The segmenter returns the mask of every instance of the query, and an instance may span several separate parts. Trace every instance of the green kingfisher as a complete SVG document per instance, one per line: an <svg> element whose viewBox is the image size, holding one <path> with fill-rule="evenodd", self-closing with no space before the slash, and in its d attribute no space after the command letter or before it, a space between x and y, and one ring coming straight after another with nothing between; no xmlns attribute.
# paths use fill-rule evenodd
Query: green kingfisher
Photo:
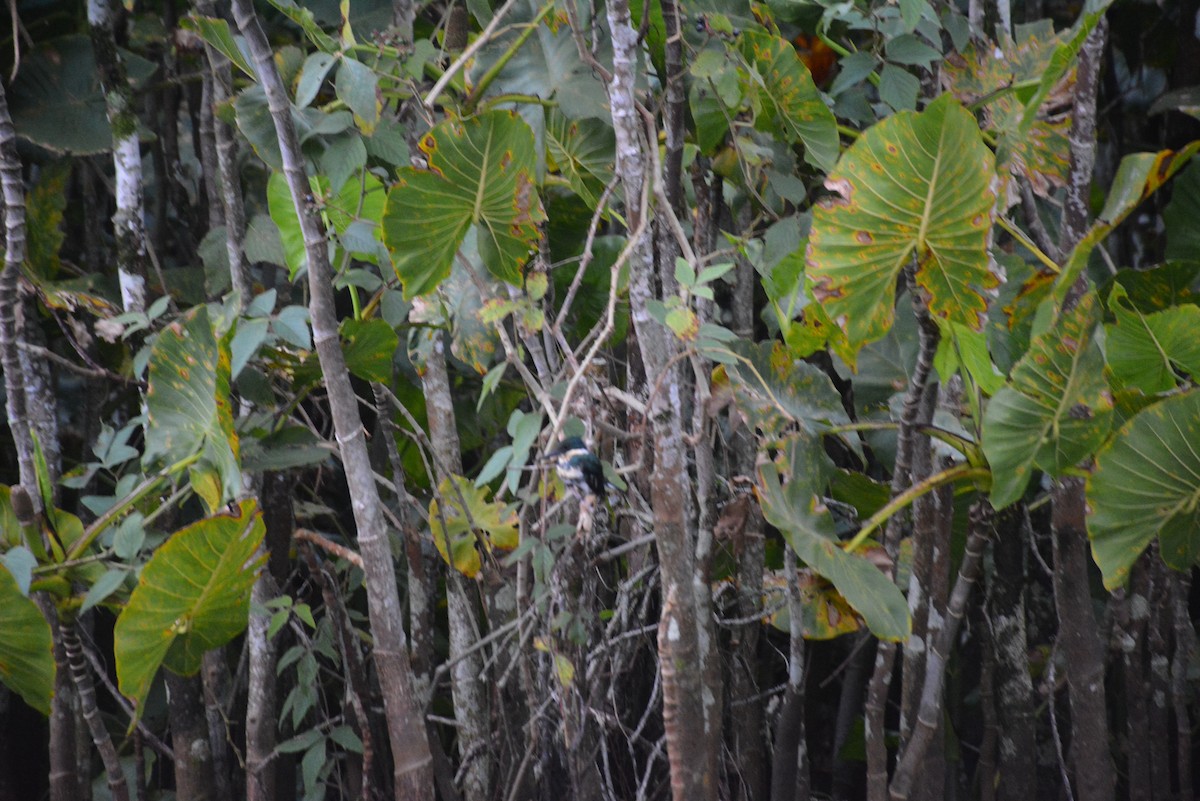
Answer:
<svg viewBox="0 0 1200 801"><path fill-rule="evenodd" d="M569 437L562 440L558 448L548 455L556 457L556 472L566 486L575 490L586 496L593 495L602 500L606 499L607 483L601 461L596 455L589 451L581 437Z"/></svg>

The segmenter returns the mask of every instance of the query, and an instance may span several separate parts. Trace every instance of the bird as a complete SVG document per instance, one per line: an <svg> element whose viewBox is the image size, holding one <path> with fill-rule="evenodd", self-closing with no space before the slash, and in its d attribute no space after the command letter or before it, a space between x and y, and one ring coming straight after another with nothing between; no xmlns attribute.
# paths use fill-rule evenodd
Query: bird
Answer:
<svg viewBox="0 0 1200 801"><path fill-rule="evenodd" d="M607 483L600 459L588 449L581 437L567 437L561 441L558 448L548 454L556 459L556 470L559 477L567 487L571 488L585 496L594 496L602 500L606 499Z"/></svg>

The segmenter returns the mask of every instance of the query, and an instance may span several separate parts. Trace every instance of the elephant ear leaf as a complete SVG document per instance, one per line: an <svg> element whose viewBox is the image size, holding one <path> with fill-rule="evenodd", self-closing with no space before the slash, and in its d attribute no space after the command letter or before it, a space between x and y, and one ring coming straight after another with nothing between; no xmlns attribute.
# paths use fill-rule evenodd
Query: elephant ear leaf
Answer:
<svg viewBox="0 0 1200 801"><path fill-rule="evenodd" d="M228 344L217 340L206 309L202 306L183 320L172 323L160 333L151 351L146 406L149 418L143 462L148 470L160 470L200 454L189 470L193 488L212 512L240 492L239 440L234 429L230 395L231 356Z"/></svg>
<svg viewBox="0 0 1200 801"><path fill-rule="evenodd" d="M1120 587L1126 580L1131 566L1155 537L1159 540L1163 560L1177 570L1188 570L1200 555L1200 391L1194 390L1186 394L1173 396L1138 413L1121 429L1108 446L1097 455L1096 467L1088 482L1087 501L1091 510L1088 526L1094 557L1102 572L1106 588Z"/></svg>
<svg viewBox="0 0 1200 801"><path fill-rule="evenodd" d="M1104 372L1104 356L1096 340L1099 316L1095 294L1088 294L1051 329L1034 340L1029 350L1013 369L1009 383L998 391L990 401L984 417L982 445L993 475L991 502L997 510L1017 501L1023 494L1035 466L1056 477L1096 450L1110 431L1114 403Z"/></svg>
<svg viewBox="0 0 1200 801"><path fill-rule="evenodd" d="M535 184L535 145L532 130L517 114L494 110L465 120L446 120L433 128L421 139L420 148L428 164L424 170L406 166L398 171L398 183L389 193L382 222L384 239L407 299L432 292L450 273L455 255L472 224L477 226L479 249L489 270L498 278L514 284L520 284L520 267L535 245L539 234L538 225L545 217Z"/></svg>
<svg viewBox="0 0 1200 801"><path fill-rule="evenodd" d="M113 643L120 691L140 705L148 693L160 665L185 676L199 671L203 654L232 640L244 630L248 619L250 591L265 557L257 556L265 531L261 515L252 501L243 501L236 513L206 518L177 532L158 549L142 570L139 581L115 627Z"/></svg>
<svg viewBox="0 0 1200 801"><path fill-rule="evenodd" d="M995 157L983 142L975 118L949 95L942 95L922 112L900 112L873 126L846 151L825 183L832 194L816 205L807 253L808 274L813 294L828 315L845 333L853 350L882 337L892 325L895 290L898 274L915 260L917 285L927 294L930 312L936 319L953 321L980 331L988 305L986 291L998 285L987 251L996 197Z"/></svg>

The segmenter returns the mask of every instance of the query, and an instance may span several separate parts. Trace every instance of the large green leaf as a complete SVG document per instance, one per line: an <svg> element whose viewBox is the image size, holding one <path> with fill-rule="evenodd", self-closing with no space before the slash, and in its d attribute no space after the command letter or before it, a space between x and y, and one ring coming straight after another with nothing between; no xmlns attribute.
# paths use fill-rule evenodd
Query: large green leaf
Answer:
<svg viewBox="0 0 1200 801"><path fill-rule="evenodd" d="M509 283L520 284L520 267L539 237L537 223L545 218L534 181L535 149L533 134L523 120L509 112L493 111L465 120L448 120L438 125L422 138L420 146L429 167L424 170L408 167L400 168L398 184L390 191L383 219L384 238L407 299L428 293L449 275L454 257L470 226L478 225L480 248L492 273Z"/></svg>
<svg viewBox="0 0 1200 801"><path fill-rule="evenodd" d="M36 604L22 593L18 584L7 568L0 564L0 680L10 689L18 694L32 707L49 716L53 694L55 671L52 637L49 625Z"/></svg>
<svg viewBox="0 0 1200 801"><path fill-rule="evenodd" d="M351 373L365 380L390 383L392 378L393 358L399 343L398 336L391 326L381 319L359 320L348 319L341 325L344 342L343 348L346 364Z"/></svg>
<svg viewBox="0 0 1200 801"><path fill-rule="evenodd" d="M1087 521L1094 557L1104 576L1105 586L1111 589L1124 584L1133 563L1156 535L1160 541L1162 558L1174 568L1187 571L1200 555L1200 390L1167 399L1138 413L1097 456L1096 468L1088 482L1087 500L1092 512Z"/></svg>
<svg viewBox="0 0 1200 801"><path fill-rule="evenodd" d="M755 126L761 130L782 135L790 141L803 141L805 160L821 171L831 170L838 156L839 141L835 117L823 101L811 75L791 43L784 39L761 31L747 30L740 38L742 53L754 70L751 76L751 88L747 93L756 109Z"/></svg>
<svg viewBox="0 0 1200 801"><path fill-rule="evenodd" d="M837 541L834 521L821 499L833 467L825 453L817 436L801 433L791 440L785 450L782 472L787 473L786 482L781 482L781 466L769 462L759 467L759 494L765 518L782 533L798 556L813 570L830 581L847 601L863 618L873 633L881 639L899 641L907 638L911 630L911 622L904 597L894 582L861 554L846 552Z"/></svg>
<svg viewBox="0 0 1200 801"><path fill-rule="evenodd" d="M113 143L112 131L107 118L105 102L91 41L87 35L70 35L43 42L35 51L23 53L19 72L11 87L6 90L14 126L19 137L54 152L75 155L92 155L110 151ZM136 88L157 69L154 63L122 49L119 53L125 64L128 79Z"/></svg>
<svg viewBox="0 0 1200 801"><path fill-rule="evenodd" d="M1000 389L991 400L984 416L982 444L992 472L991 504L999 510L1022 497L1035 465L1055 477L1093 452L1103 442L1111 426L1113 400L1104 373L1104 356L1096 340L1099 311L1094 294L1088 293L1073 310L1032 343L1028 352L1014 367L1008 385Z"/></svg>
<svg viewBox="0 0 1200 801"><path fill-rule="evenodd" d="M199 454L199 458L191 467L192 486L212 510L239 494L241 477L238 456L238 439L234 430L230 398L230 354L227 344L216 341L206 308L201 306L182 320L174 322L159 334L152 349L149 362L149 387L145 396L148 419L143 462L150 471L162 469Z"/></svg>
<svg viewBox="0 0 1200 801"><path fill-rule="evenodd" d="M572 119L598 118L605 119L607 115L607 96L604 85L592 68L580 59L575 41L568 26L542 22L512 56L510 51L526 28L540 13L544 4L538 0L517 4L505 18L506 26L497 32L476 55L471 73L474 81L494 67L501 58L509 58L489 88L489 94L526 94L553 101L564 115ZM605 35L598 42L599 51L594 54L603 63L611 63L611 46Z"/></svg>
<svg viewBox="0 0 1200 801"><path fill-rule="evenodd" d="M251 79L257 80L257 75L250 61L242 51L238 41L242 37L235 37L227 20L197 15L180 20L180 27L197 33L209 45L226 57L235 66Z"/></svg>
<svg viewBox="0 0 1200 801"><path fill-rule="evenodd" d="M1115 378L1124 386L1152 394L1174 389L1178 383L1176 368L1195 377L1200 376L1200 307L1188 304L1145 315L1133 307L1123 286L1115 284L1109 298L1109 308L1115 316L1117 322L1105 326L1108 364Z"/></svg>
<svg viewBox="0 0 1200 801"><path fill-rule="evenodd" d="M987 248L995 200L993 156L982 141L973 116L948 95L940 96L922 113L900 112L872 127L848 149L825 183L835 194L817 205L807 252L808 273L815 297L845 332L854 350L884 335L892 323L897 275L916 257L916 281L928 294L930 311L935 317L959 322L978 331L983 325L987 308L985 291L999 282L990 269Z"/></svg>
<svg viewBox="0 0 1200 801"><path fill-rule="evenodd" d="M201 666L202 654L235 638L246 627L251 589L265 556L257 556L266 529L253 501L242 501L237 515L220 515L205 519L177 532L157 550L142 571L137 586L114 628L114 649L120 690L140 707L161 664L180 675L194 674Z"/></svg>
<svg viewBox="0 0 1200 801"><path fill-rule="evenodd" d="M1200 260L1200 225L1196 224L1200 217L1200 164L1193 164L1186 169L1173 184L1170 201L1163 210L1162 219L1165 227L1167 240L1165 255L1167 259Z"/></svg>

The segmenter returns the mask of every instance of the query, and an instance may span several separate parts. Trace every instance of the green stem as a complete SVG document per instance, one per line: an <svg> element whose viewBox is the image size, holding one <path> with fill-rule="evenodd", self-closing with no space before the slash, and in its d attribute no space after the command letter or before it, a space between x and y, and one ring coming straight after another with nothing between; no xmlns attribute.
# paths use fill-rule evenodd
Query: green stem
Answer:
<svg viewBox="0 0 1200 801"><path fill-rule="evenodd" d="M1062 270L1059 265L1055 262L1014 225L1002 216L997 216L997 224L1024 247L1032 253L1054 274L1060 274Z"/></svg>
<svg viewBox="0 0 1200 801"><path fill-rule="evenodd" d="M65 562L79 559L101 533L105 531L112 522L145 496L156 489L165 476L177 473L199 460L201 453L197 453L172 465L162 473L148 478L94 521L85 531L83 535L65 555Z"/></svg>
<svg viewBox="0 0 1200 801"><path fill-rule="evenodd" d="M518 36L514 42L484 74L468 96L464 104L464 112L469 113L473 110L482 95L503 69L537 28L545 17L556 7L554 2L550 2L542 8L538 14Z"/></svg>
<svg viewBox="0 0 1200 801"><path fill-rule="evenodd" d="M842 58L848 57L854 52L829 38L823 33L818 33L820 40L828 47L836 53ZM880 84L880 77L873 71L867 75L868 80L877 88Z"/></svg>
<svg viewBox="0 0 1200 801"><path fill-rule="evenodd" d="M507 93L487 98L479 102L479 110L483 111L505 103L537 105L547 108L558 108L558 103L552 100L548 100L535 95L515 93Z"/></svg>
<svg viewBox="0 0 1200 801"><path fill-rule="evenodd" d="M990 475L990 471L985 468L972 466L966 462L949 468L926 478L895 497L868 519L855 537L843 545L843 551L852 552L861 545L893 515L910 504L918 498L943 485L956 482L960 480L982 478Z"/></svg>
<svg viewBox="0 0 1200 801"><path fill-rule="evenodd" d="M1011 84L1000 88L980 98L968 106L968 110L975 112L987 105L1007 95L1025 89L1032 88L1036 88L1040 85L1041 77Z"/></svg>
<svg viewBox="0 0 1200 801"><path fill-rule="evenodd" d="M978 448L977 444L968 438L932 425L917 427L920 432L938 440L953 448L964 455L972 466L978 466L973 460L977 454ZM858 422L822 429L821 434L834 434L858 431L898 430L900 424L896 422Z"/></svg>
<svg viewBox="0 0 1200 801"><path fill-rule="evenodd" d="M861 132L848 126L839 123L837 125L837 129L840 134L854 140L861 136Z"/></svg>

